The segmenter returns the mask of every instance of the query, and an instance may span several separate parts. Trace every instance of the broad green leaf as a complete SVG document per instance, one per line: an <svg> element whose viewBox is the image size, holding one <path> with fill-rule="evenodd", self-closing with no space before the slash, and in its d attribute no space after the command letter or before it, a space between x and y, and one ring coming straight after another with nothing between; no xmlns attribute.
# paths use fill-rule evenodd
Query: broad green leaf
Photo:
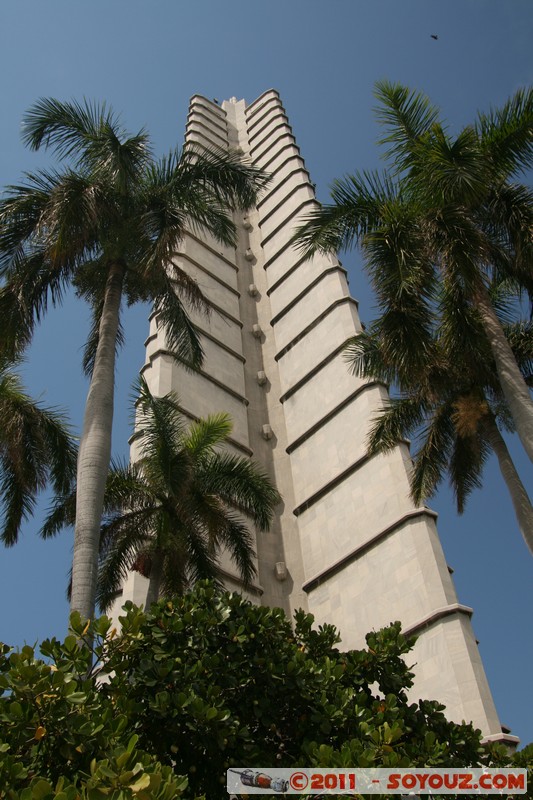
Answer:
<svg viewBox="0 0 533 800"><path fill-rule="evenodd" d="M144 789L148 788L150 785L150 774L145 773L139 777L135 782L129 785L129 788L135 793L139 792Z"/></svg>

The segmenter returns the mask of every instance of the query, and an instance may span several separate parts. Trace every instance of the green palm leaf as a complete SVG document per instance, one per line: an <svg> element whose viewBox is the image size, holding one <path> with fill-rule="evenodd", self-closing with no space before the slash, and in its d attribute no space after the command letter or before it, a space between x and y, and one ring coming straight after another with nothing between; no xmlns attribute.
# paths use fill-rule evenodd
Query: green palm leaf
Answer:
<svg viewBox="0 0 533 800"><path fill-rule="evenodd" d="M192 458L198 461L212 455L214 448L224 443L232 430L232 424L230 416L227 413L211 414L205 419L201 419L194 422L190 425L186 440L185 445Z"/></svg>
<svg viewBox="0 0 533 800"><path fill-rule="evenodd" d="M506 177L519 171L530 169L533 164L533 142L531 135L533 124L533 88L519 89L501 108L492 110L488 113L480 113L477 120L476 127L483 151L491 160L498 172Z"/></svg>
<svg viewBox="0 0 533 800"><path fill-rule="evenodd" d="M422 430L421 434L422 444L414 457L414 466L411 481L411 492L414 502L420 503L433 494L442 480L448 465L451 450L454 443L455 430L452 418L453 410L450 405L444 405L436 410L428 423Z"/></svg>
<svg viewBox="0 0 533 800"><path fill-rule="evenodd" d="M377 81L375 89L375 95L380 104L376 110L376 117L386 130L386 134L380 138L379 143L387 145L386 155L393 159L399 172L416 164L417 158L439 117L438 109L432 106L428 98L421 93L412 91L406 87L386 81Z"/></svg>
<svg viewBox="0 0 533 800"><path fill-rule="evenodd" d="M87 102L79 103L75 101L64 102L51 98L38 101L25 116L23 123L23 142L34 151L44 147L53 150L60 159L73 158L77 166L109 170L116 173L118 171L127 176L138 175L139 171L150 161L150 149L148 135L143 131L130 138L121 126L118 116L104 104Z"/></svg>
<svg viewBox="0 0 533 800"><path fill-rule="evenodd" d="M474 489L482 487L481 476L484 465L490 453L490 448L480 433L469 436L459 436L455 438L454 444L449 463L450 482L455 494L457 508L459 513L463 513L467 498Z"/></svg>
<svg viewBox="0 0 533 800"><path fill-rule="evenodd" d="M17 542L22 523L32 514L37 494L49 483L57 493L67 492L73 480L76 467L76 447L62 414L54 409L47 408L31 400L24 392L19 376L4 362L0 367L0 416L3 421L0 430L0 504L3 519L0 537L6 546L11 546Z"/></svg>
<svg viewBox="0 0 533 800"><path fill-rule="evenodd" d="M316 208L304 218L304 223L296 232L293 238L298 247L308 255L316 253L328 253L351 247L359 243L368 232L381 225L387 204L396 198L402 189L387 176L374 172L366 172L348 176L332 184L331 194L333 203Z"/></svg>

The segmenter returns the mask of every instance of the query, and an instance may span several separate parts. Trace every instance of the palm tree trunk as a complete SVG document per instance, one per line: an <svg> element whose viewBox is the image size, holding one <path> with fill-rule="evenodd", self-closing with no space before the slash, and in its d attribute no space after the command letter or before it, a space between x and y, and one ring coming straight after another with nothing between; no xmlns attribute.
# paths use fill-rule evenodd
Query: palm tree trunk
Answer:
<svg viewBox="0 0 533 800"><path fill-rule="evenodd" d="M519 437L523 446L531 461L533 461L533 404L528 387L519 368L509 343L505 336L498 318L490 301L488 293L484 285L480 284L477 289L475 297L477 306L481 314L482 323L489 342L496 366L501 387L508 405Z"/></svg>
<svg viewBox="0 0 533 800"><path fill-rule="evenodd" d="M83 429L78 458L76 515L72 577L71 611L76 610L85 618L94 617L99 540L105 485L110 462L114 396L116 338L118 329L124 270L123 263L113 262L110 266L106 287L95 361L86 403Z"/></svg>
<svg viewBox="0 0 533 800"><path fill-rule="evenodd" d="M500 469L510 495L521 533L529 550L533 556L533 509L527 492L517 472L505 442L492 415L484 419L484 429L488 440L497 457Z"/></svg>
<svg viewBox="0 0 533 800"><path fill-rule="evenodd" d="M164 556L160 550L156 549L151 553L151 563L149 583L145 606L146 611L150 609L151 605L159 600L163 571Z"/></svg>

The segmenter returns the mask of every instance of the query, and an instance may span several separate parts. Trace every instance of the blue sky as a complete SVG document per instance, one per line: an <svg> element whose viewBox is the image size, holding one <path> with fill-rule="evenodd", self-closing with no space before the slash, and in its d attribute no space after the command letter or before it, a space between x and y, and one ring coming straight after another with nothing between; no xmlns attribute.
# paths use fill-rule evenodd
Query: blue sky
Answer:
<svg viewBox="0 0 533 800"><path fill-rule="evenodd" d="M2 112L0 120L0 186L19 181L21 173L47 164L47 156L26 151L20 142L20 121L25 110L39 97L106 99L121 114L129 131L147 126L159 155L182 142L189 98L194 92L222 100L234 95L251 102L270 86L278 89L320 198L326 201L329 183L346 172L380 166L372 90L376 79L387 78L427 92L454 129L470 121L478 110L501 104L517 88L531 83L533 76L533 6L529 0L449 0L445 3L434 0L269 0L265 3L236 0L157 0L153 2L134 0L19 0L0 3L0 74L2 78ZM533 740L532 631L533 561L522 543L504 487L493 463L488 464L483 490L475 492L463 517L456 516L448 489L444 488L431 504L439 513L439 530L461 602L474 607L474 628L501 720L526 742ZM70 534L42 544L36 537L37 522L28 522L18 547L0 552L0 638L14 645L64 633L68 611L64 596L71 546ZM80 302L70 298L42 324L23 370L27 388L46 403L66 408L76 429L81 424L86 386L81 374L81 348L87 333L88 313ZM128 342L119 360L114 453L126 455L130 421L128 399L135 376L143 361L143 341L148 331L146 308L130 310L125 320ZM373 318L373 303L357 253L342 255L364 322ZM531 470L517 443L511 444L524 480L532 493Z"/></svg>

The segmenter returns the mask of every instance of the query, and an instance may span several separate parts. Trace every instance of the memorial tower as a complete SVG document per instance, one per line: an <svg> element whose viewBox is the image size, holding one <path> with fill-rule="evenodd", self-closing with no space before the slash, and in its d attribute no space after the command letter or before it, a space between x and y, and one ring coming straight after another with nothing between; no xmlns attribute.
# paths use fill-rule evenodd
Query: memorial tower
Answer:
<svg viewBox="0 0 533 800"><path fill-rule="evenodd" d="M413 655L416 678L414 698L425 697L445 703L449 719L472 721L489 738L519 741L502 733L471 625L472 609L459 603L437 533L435 513L425 506L415 507L409 496L408 474L411 462L407 443L388 453L369 458L364 445L371 420L388 395L384 384L357 379L349 373L341 353L346 340L361 329L357 302L349 295L346 272L335 256L304 257L290 242L295 229L318 201L278 93L270 89L249 105L234 98L219 105L197 95L191 99L185 140L239 152L271 175L271 182L252 211L234 218L238 231L237 249L225 248L205 234L189 234L179 243L175 261L195 279L214 306L210 319L191 315L201 334L206 357L203 369L197 375L184 372L168 353L163 332L152 317L143 373L154 395L177 392L184 414L192 418L218 411L230 412L234 425L230 447L259 461L276 483L283 500L270 533L257 535L257 581L247 594L258 603L283 607L289 615L300 606L311 611L318 623L334 623L341 632L343 648L364 646L364 633L400 619L405 632L419 636ZM133 572L125 585L122 600L144 601L145 579ZM223 558L222 570L228 589L242 588L230 560Z"/></svg>

